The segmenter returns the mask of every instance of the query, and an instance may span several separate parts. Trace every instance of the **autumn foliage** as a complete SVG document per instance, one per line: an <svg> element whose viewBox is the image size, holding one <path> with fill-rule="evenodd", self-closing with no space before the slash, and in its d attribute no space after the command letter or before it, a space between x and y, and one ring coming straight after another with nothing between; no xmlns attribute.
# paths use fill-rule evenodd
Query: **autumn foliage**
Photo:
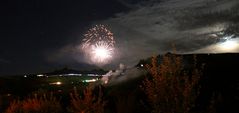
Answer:
<svg viewBox="0 0 239 113"><path fill-rule="evenodd" d="M60 101L55 98L52 94L48 95L44 94L45 95L39 95L35 94L21 101L20 100L16 100L9 104L11 105L6 109L5 113L60 113L62 112L62 108L60 104Z"/></svg>
<svg viewBox="0 0 239 113"><path fill-rule="evenodd" d="M69 109L69 112L76 113L104 113L104 107L106 103L107 102L103 100L103 94L101 89L100 87L97 93L97 96L95 93L94 95L93 88L89 86L83 91L83 95L81 95L76 91L78 90L74 90L74 91L75 92L70 94L71 98L71 105Z"/></svg>
<svg viewBox="0 0 239 113"><path fill-rule="evenodd" d="M195 105L196 98L198 97L199 93L199 87L198 83L200 79L201 73L201 71L196 68L196 64L195 62L195 67L190 71L186 71L183 69L182 60L180 56L173 55L173 56L164 55L162 59L162 62L159 63L157 57L153 57L151 65L147 65L147 69L149 72L150 76L146 78L143 82L142 88L146 95L148 99L147 99L150 105L152 113L189 113Z"/></svg>

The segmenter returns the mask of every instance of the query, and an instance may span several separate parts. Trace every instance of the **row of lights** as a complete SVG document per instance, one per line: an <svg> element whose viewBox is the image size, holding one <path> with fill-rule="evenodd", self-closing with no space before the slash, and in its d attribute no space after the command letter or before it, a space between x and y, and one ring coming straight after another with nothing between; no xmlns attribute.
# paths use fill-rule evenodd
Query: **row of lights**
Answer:
<svg viewBox="0 0 239 113"><path fill-rule="evenodd" d="M84 80L81 81L83 82L87 82L87 83L91 82L95 82L99 80L97 77L96 79ZM58 81L56 82L48 83L51 85L62 85L62 82ZM73 82L72 81L72 83L73 83Z"/></svg>

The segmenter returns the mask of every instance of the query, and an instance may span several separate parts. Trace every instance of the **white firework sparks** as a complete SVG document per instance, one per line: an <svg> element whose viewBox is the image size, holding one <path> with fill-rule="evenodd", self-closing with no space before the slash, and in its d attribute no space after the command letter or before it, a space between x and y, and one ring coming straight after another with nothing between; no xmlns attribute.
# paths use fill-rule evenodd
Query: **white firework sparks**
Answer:
<svg viewBox="0 0 239 113"><path fill-rule="evenodd" d="M114 50L114 48L113 48L108 44L103 41L101 41L97 42L94 46L93 44L91 48L92 50L92 55L91 60L97 62L95 63L100 63L105 62L111 58L113 54Z"/></svg>
<svg viewBox="0 0 239 113"><path fill-rule="evenodd" d="M114 46L115 42L114 40L113 33L108 30L104 25L96 25L96 26L88 30L88 32L83 36L85 37L83 40L82 45L82 49L84 52L87 58L93 63L98 65L102 65L106 64L112 59L114 51Z"/></svg>

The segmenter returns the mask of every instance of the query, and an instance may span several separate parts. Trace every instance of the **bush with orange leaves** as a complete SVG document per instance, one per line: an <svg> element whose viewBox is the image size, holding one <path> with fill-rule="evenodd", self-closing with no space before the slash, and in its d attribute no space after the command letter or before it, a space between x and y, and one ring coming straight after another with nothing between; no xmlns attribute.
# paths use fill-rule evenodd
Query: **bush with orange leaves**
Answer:
<svg viewBox="0 0 239 113"><path fill-rule="evenodd" d="M10 104L8 108L6 109L5 113L61 113L62 111L61 104L60 106L60 101L57 100L52 94L48 95L44 94L45 95L40 95L34 94L34 95L23 100L22 101L18 100L16 102L16 100L11 103Z"/></svg>
<svg viewBox="0 0 239 113"><path fill-rule="evenodd" d="M98 95L94 95L94 92L92 87L88 86L88 88L87 86L83 92L83 94L84 95L80 96L75 88L74 93L72 93L70 94L71 98L71 105L68 110L69 112L76 113L104 113L104 107L106 103L103 99L103 94L101 89L100 87L97 93L98 93Z"/></svg>
<svg viewBox="0 0 239 113"><path fill-rule="evenodd" d="M198 98L199 92L199 85L198 83L202 74L200 70L196 68L196 63L194 64L194 68L190 71L186 72L183 68L182 61L182 57L174 55L170 56L166 55L164 55L161 63L159 64L158 65L157 57L153 57L152 60L152 64L147 66L148 71L151 76L146 78L143 82L142 88L146 95L151 108L152 113L189 113L192 108L194 107L197 96Z"/></svg>

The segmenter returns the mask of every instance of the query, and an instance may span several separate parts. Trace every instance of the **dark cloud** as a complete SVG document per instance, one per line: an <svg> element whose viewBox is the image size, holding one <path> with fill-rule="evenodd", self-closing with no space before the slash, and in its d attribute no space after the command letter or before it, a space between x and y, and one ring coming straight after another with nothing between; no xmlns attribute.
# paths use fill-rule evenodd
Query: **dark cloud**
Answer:
<svg viewBox="0 0 239 113"><path fill-rule="evenodd" d="M238 26L239 12L239 0L159 0L141 0L137 1L133 0L128 1L126 0L117 0L123 5L129 8L129 11L115 14L115 16L110 18L96 21L91 24L106 24L114 34L116 42L116 53L112 62L105 67L109 67L116 66L121 63L131 66L135 65L140 59L146 58L152 55L173 51L173 44L179 53L206 52L206 53L217 52L226 52L217 48L219 41L223 36L232 35L236 38L239 32ZM61 58L66 59L73 59L79 62L86 62L81 52L78 47L80 44L80 40L76 43L67 45L58 51L52 59L56 60ZM235 52L239 52L239 48L232 51Z"/></svg>
<svg viewBox="0 0 239 113"><path fill-rule="evenodd" d="M114 33L118 41L119 48L123 58L122 61L127 59L131 59L130 63L135 62L140 58L160 53L164 53L172 50L172 44L174 44L178 52L183 53L195 52L195 51L203 49L203 53L204 52L212 52L211 49L204 49L208 47L217 43L219 37L212 37L212 34L223 32L225 35L238 34L239 30L238 29L239 0L164 0L158 1L152 0L148 0L137 4L135 7L130 7L133 9L127 13L121 13L117 15L117 17L98 22L100 23L104 23L109 25ZM126 6L131 6L133 3L129 3L130 4ZM124 0L124 4L127 4L127 2ZM238 52L239 50L235 50Z"/></svg>

